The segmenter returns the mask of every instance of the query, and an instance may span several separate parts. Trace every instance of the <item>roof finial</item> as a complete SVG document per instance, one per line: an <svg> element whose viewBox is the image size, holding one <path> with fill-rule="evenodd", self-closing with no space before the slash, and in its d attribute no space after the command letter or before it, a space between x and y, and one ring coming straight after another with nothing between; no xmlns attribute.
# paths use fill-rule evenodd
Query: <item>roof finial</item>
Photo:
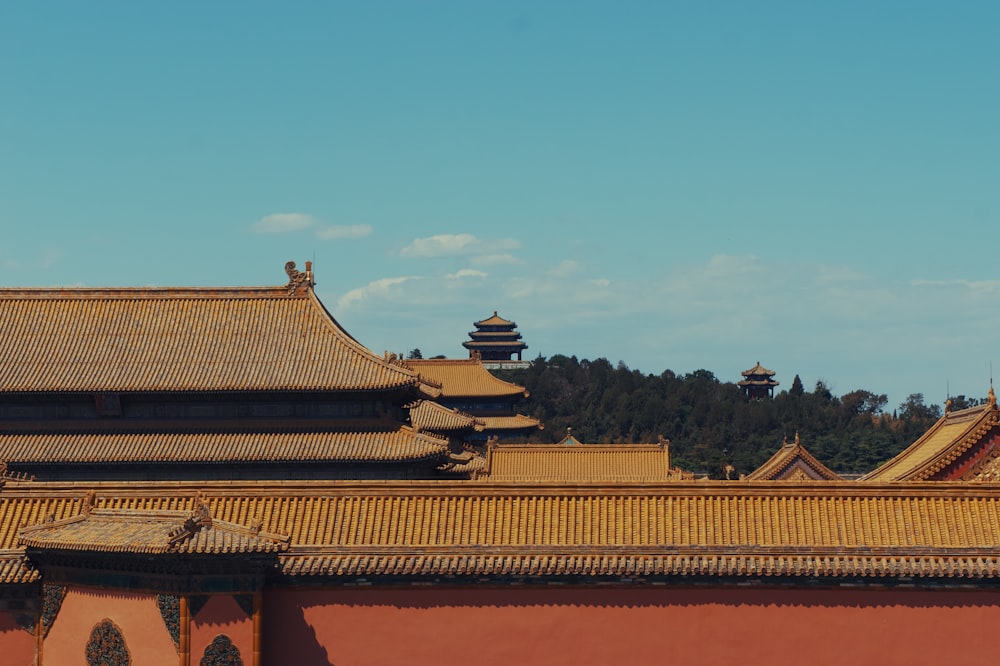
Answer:
<svg viewBox="0 0 1000 666"><path fill-rule="evenodd" d="M988 390L988 401L991 406L995 406L997 403L997 399L996 395L992 386Z"/></svg>

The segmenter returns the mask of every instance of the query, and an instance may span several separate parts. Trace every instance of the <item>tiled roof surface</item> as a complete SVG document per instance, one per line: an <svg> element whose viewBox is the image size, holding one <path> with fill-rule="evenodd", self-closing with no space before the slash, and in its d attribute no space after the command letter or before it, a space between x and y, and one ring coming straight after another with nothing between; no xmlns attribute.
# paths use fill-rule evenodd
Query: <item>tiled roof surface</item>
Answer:
<svg viewBox="0 0 1000 666"><path fill-rule="evenodd" d="M484 416L482 415L475 417L484 424L486 430L493 431L516 431L538 429L543 429L543 425L538 420L528 416L517 414L506 416Z"/></svg>
<svg viewBox="0 0 1000 666"><path fill-rule="evenodd" d="M995 402L976 407L947 413L916 441L891 460L863 477L863 481L877 481L926 480L949 465L976 443L988 432L1000 423L1000 418Z"/></svg>
<svg viewBox="0 0 1000 666"><path fill-rule="evenodd" d="M671 478L670 458L667 447L656 445L569 445L561 443L553 445L498 445L489 449L486 476L491 481L508 482L555 481L608 482L628 482L661 481Z"/></svg>
<svg viewBox="0 0 1000 666"><path fill-rule="evenodd" d="M99 391L374 390L417 385L416 373L371 353L347 334L323 307L310 289L277 288L0 289L0 392Z"/></svg>
<svg viewBox="0 0 1000 666"><path fill-rule="evenodd" d="M454 409L450 409L432 401L423 400L409 407L410 421L414 427L421 431L427 430L441 433L462 430L468 430L483 431L483 423L479 419Z"/></svg>
<svg viewBox="0 0 1000 666"><path fill-rule="evenodd" d="M793 476L795 480L805 480L805 476L818 480L838 480L842 478L815 458L798 440L797 435L795 442L791 444L785 444L766 462L747 476L747 480L786 480Z"/></svg>
<svg viewBox="0 0 1000 666"><path fill-rule="evenodd" d="M8 549L0 552L0 584L14 584L36 582L40 577L39 572L28 564L23 549Z"/></svg>
<svg viewBox="0 0 1000 666"><path fill-rule="evenodd" d="M423 378L441 385L441 395L445 398L472 397L524 397L528 394L525 388L502 380L491 374L478 359L424 359L420 360L407 360L406 364Z"/></svg>
<svg viewBox="0 0 1000 666"><path fill-rule="evenodd" d="M245 526L259 518L264 532L290 535L290 549L282 558L285 573L324 575L367 574L454 574L599 575L653 574L833 576L925 576L973 579L1000 577L1000 491L996 485L943 483L914 484L715 482L601 485L597 484L502 485L439 481L400 483L343 482L325 483L89 484L96 492L95 509L139 512L192 511L200 491L214 519ZM71 517L80 513L82 485L16 482L0 490L0 550L15 548L20 524L40 521L47 511Z"/></svg>
<svg viewBox="0 0 1000 666"><path fill-rule="evenodd" d="M495 310L492 315L486 319L474 322L474 326L508 326L512 328L516 326L515 322L504 319L497 314Z"/></svg>
<svg viewBox="0 0 1000 666"><path fill-rule="evenodd" d="M27 462L46 464L89 463L199 462L204 463L237 462L396 462L424 460L443 455L447 449L448 441L404 426L394 430L387 428L367 431L321 432L194 433L36 434L0 433L0 460L10 463Z"/></svg>
<svg viewBox="0 0 1000 666"><path fill-rule="evenodd" d="M754 367L750 369L746 370L741 373L742 375L747 377L752 376L763 375L772 376L776 374L775 371L770 370L762 366L759 361L758 361Z"/></svg>
<svg viewBox="0 0 1000 666"><path fill-rule="evenodd" d="M211 519L201 522L193 518L191 513L175 511L112 510L97 510L62 520L25 527L20 532L21 545L35 548L152 554L173 553L227 554L280 552L287 549L287 538L254 530L245 526Z"/></svg>

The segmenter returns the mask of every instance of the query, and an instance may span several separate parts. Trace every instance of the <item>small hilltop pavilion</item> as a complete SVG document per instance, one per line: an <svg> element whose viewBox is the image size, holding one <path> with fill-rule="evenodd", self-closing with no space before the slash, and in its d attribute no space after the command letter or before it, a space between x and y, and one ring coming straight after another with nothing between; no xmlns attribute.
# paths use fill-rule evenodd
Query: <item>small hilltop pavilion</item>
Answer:
<svg viewBox="0 0 1000 666"><path fill-rule="evenodd" d="M529 346L521 340L521 334L517 331L515 322L504 319L494 311L492 316L474 323L476 330L469 333L471 339L462 343L465 348L469 350L470 358L479 358L487 369L510 369L528 367L529 363L522 360L522 352ZM516 354L516 361L512 359Z"/></svg>
<svg viewBox="0 0 1000 666"><path fill-rule="evenodd" d="M758 400L774 396L774 387L778 386L779 382L773 379L775 372L763 367L759 361L754 367L741 373L744 379L738 382L738 386L742 388L747 398L754 400Z"/></svg>

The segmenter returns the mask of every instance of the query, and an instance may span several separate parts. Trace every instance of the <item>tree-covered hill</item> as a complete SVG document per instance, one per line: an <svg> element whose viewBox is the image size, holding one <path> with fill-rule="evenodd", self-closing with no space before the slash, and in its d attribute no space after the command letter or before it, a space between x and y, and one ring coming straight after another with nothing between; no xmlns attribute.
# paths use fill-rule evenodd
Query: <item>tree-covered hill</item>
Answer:
<svg viewBox="0 0 1000 666"><path fill-rule="evenodd" d="M784 439L792 440L797 432L803 445L831 469L844 474L858 474L870 471L909 445L941 416L941 407L925 404L922 394L912 394L898 408L887 412L887 396L860 389L835 397L822 381L807 391L797 375L789 388L768 399L750 402L735 383L721 382L706 369L679 376L668 369L658 375L646 374L601 358L592 361L558 355L534 360L530 368L495 372L500 377L528 388L531 396L520 405L518 410L541 420L546 428L532 435L529 441L557 443L570 427L576 439L588 443L631 443L656 442L659 434L669 439L675 466L724 479L728 464L732 478L754 471L776 451ZM980 403L960 396L951 399L956 409Z"/></svg>

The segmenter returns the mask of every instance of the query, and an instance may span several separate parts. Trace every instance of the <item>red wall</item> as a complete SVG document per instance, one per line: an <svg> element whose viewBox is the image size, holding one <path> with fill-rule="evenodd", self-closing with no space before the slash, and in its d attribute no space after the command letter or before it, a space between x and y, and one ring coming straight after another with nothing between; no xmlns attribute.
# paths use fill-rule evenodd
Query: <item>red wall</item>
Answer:
<svg viewBox="0 0 1000 666"><path fill-rule="evenodd" d="M225 634L239 650L241 658L246 666L252 666L253 632L252 619L236 602L231 595L212 596L193 618L191 623L190 646L191 664L198 664L203 657L205 649L218 634Z"/></svg>
<svg viewBox="0 0 1000 666"><path fill-rule="evenodd" d="M42 663L48 666L72 666L85 664L85 650L92 630L105 617L120 627L131 656L132 663L144 666L178 666L179 657L156 603L156 595L71 588L67 590L58 613L42 646Z"/></svg>
<svg viewBox="0 0 1000 666"><path fill-rule="evenodd" d="M263 663L350 666L399 663L441 666L628 664L804 664L976 664L991 661L994 651L987 639L1000 623L1000 593L979 591L694 589L562 588L370 589L356 590L265 590Z"/></svg>
<svg viewBox="0 0 1000 666"><path fill-rule="evenodd" d="M6 666L30 666L34 663L35 647L35 639L33 635L19 626L14 620L12 612L0 612L0 662Z"/></svg>

